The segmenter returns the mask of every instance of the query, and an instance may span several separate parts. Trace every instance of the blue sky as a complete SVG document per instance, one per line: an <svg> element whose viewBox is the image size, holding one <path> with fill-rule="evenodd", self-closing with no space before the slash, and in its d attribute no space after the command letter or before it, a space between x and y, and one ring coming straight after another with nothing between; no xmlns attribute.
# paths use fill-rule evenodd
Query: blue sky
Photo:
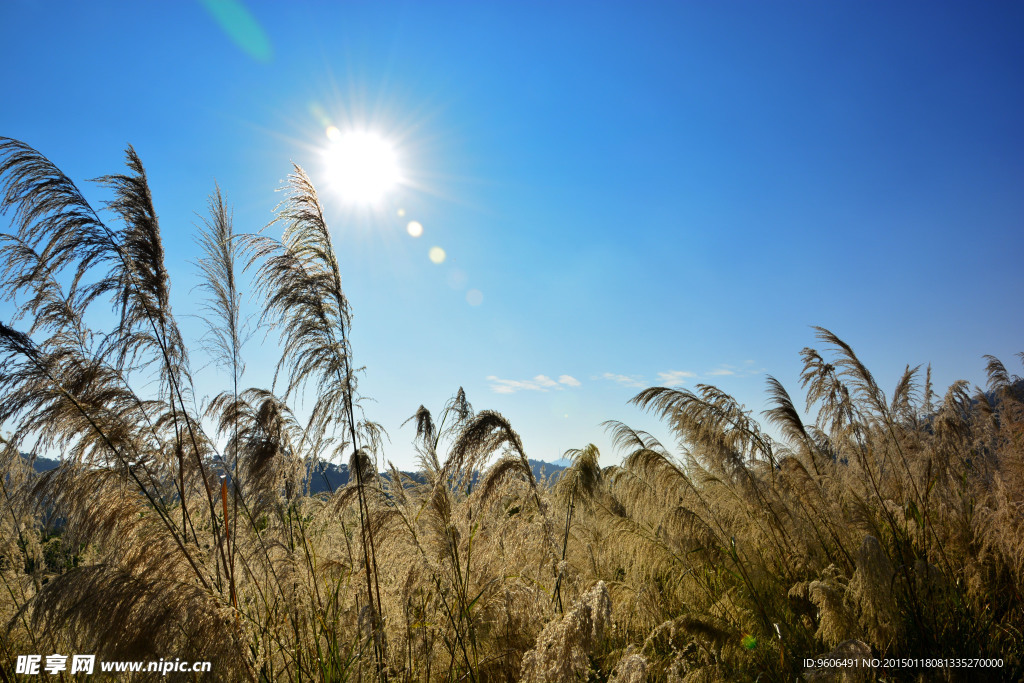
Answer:
<svg viewBox="0 0 1024 683"><path fill-rule="evenodd" d="M608 464L617 461L599 424L609 418L663 432L626 402L644 385L715 383L760 411L766 372L798 394L799 349L815 342L810 325L826 326L850 343L887 388L908 364L932 363L937 384L984 381L982 354L1000 355L1012 367L1023 345L1024 149L1024 5L860 2L646 3L246 3L244 12L223 3L54 3L17 0L0 4L0 57L5 67L0 133L34 145L77 181L119 171L125 145L133 144L147 166L161 222L178 315L194 312L194 225L217 181L234 207L236 230L254 232L267 224L292 161L305 167L321 189L355 315L352 338L367 414L391 432L384 457L411 468L411 426L399 427L421 404L436 410L462 385L476 408L496 409L511 419L531 456L552 461L565 449L598 443ZM326 125L367 127L394 141L407 182L373 209L353 207L331 191L322 156ZM265 383L275 356L273 338L250 341L248 384ZM221 389L216 372L201 372L200 392ZM409 219L425 226L419 239L405 233ZM427 259L433 245L448 254L441 265ZM466 300L471 289L483 296L476 306ZM87 186L97 205L106 197Z"/></svg>

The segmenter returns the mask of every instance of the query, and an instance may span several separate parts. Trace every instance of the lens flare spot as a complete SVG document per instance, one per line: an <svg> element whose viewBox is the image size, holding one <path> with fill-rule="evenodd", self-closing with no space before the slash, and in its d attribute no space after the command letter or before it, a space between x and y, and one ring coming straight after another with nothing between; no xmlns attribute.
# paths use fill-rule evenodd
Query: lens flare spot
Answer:
<svg viewBox="0 0 1024 683"><path fill-rule="evenodd" d="M318 123L326 128L333 125L324 108L321 104L315 101L311 101L308 106L308 109L311 115L316 119Z"/></svg>
<svg viewBox="0 0 1024 683"><path fill-rule="evenodd" d="M404 208L399 208L396 213L399 218L404 217L406 212L405 212Z"/></svg>
<svg viewBox="0 0 1024 683"><path fill-rule="evenodd" d="M470 289L466 295L466 301L472 306L478 306L482 304L483 298L483 293L476 289Z"/></svg>
<svg viewBox="0 0 1024 683"><path fill-rule="evenodd" d="M431 247L428 254L431 261L436 264L440 264L444 262L446 258L446 253L444 249L438 246L433 246L435 247Z"/></svg>
<svg viewBox="0 0 1024 683"><path fill-rule="evenodd" d="M267 34L258 21L239 0L201 0L202 5L234 44L250 57L259 62L270 62L273 57L273 50Z"/></svg>
<svg viewBox="0 0 1024 683"><path fill-rule="evenodd" d="M342 136L341 131L334 125L327 127L326 131L326 135L329 140L333 142L338 142Z"/></svg>
<svg viewBox="0 0 1024 683"><path fill-rule="evenodd" d="M410 221L407 226L407 231L409 235L415 238L420 237L423 233L423 227L421 223L417 221ZM443 261L443 254L442 259Z"/></svg>
<svg viewBox="0 0 1024 683"><path fill-rule="evenodd" d="M448 275L447 280L450 287L455 290L460 290L465 288L468 279L466 273L460 269L456 268L451 271Z"/></svg>

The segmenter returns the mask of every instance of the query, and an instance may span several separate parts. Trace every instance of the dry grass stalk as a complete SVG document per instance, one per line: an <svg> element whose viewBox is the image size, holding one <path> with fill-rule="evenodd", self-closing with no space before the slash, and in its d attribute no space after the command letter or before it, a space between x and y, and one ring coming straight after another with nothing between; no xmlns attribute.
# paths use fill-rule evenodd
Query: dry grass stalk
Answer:
<svg viewBox="0 0 1024 683"><path fill-rule="evenodd" d="M379 474L383 433L361 411L349 338L351 317L329 231L310 179L296 167L278 214L281 237L237 236L219 190L200 229L209 354L228 379L215 397L194 396L188 345L177 326L155 208L139 157L129 148L127 173L100 178L114 198L99 212L58 168L24 143L0 138L0 208L12 218L0 248L0 290L16 311L0 333L0 659L26 652L93 651L110 659L190 654L212 660L223 677L272 681L403 680L655 680L790 679L804 674L802 658L818 652L872 652L881 656L1003 656L1006 680L1024 677L1024 496L1024 385L1001 361L988 357L985 391L957 381L943 393L932 386L930 369L906 367L889 396L848 344L827 330L817 330L823 348L802 351L805 409L772 377L763 421L714 386L644 389L634 402L660 418L675 441L671 447L622 423L607 423L623 462L603 469L593 446L568 452L574 463L553 486L537 480L513 425L496 412L474 411L461 388L435 417L422 406L414 416L420 475ZM248 333L240 289L260 293L261 327L281 332L280 389L243 386L243 345ZM347 464L350 482L331 494L309 495L310 474L324 458ZM34 475L22 453L61 454L58 469ZM313 399L308 420L292 409L303 397ZM103 302L113 307L113 318L95 312Z"/></svg>

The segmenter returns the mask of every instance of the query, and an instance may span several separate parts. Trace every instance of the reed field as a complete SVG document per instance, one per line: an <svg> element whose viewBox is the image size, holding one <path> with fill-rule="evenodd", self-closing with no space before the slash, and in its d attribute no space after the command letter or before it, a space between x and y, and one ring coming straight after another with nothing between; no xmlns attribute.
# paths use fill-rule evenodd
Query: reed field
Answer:
<svg viewBox="0 0 1024 683"><path fill-rule="evenodd" d="M413 477L389 465L372 407L358 392L359 350L350 344L350 304L341 285L344 269L315 190L302 168L294 167L273 224L254 234L237 231L219 189L213 193L196 237L195 265L204 280L193 310L174 312L160 231L143 163L129 147L124 171L98 179L109 202L95 209L57 167L25 143L0 137L1 291L17 314L0 324L0 681L35 680L12 672L17 655L81 652L123 661L175 657L213 662L211 674L137 674L130 680L319 681L565 681L1020 680L1024 675L1024 382L1014 374L1021 360L987 358L988 386L932 386L930 368L909 367L889 394L841 337L818 327L816 345L802 351L801 387L787 387L768 377L769 410L756 415L714 386L642 389L632 403L661 420L671 444L615 421L605 425L623 459L603 468L597 448L584 442L567 454L572 466L547 480L535 476L514 425L453 385L447 404L421 408L413 414L419 470ZM281 350L274 386L248 387L243 373L247 338L265 336ZM914 666L846 670L806 666L808 657L918 659ZM322 462L348 466L349 482L333 491L310 492ZM198 395L192 377L212 359L228 380L217 395ZM1003 666L984 670L922 662L937 658L1000 658ZM207 332L199 339L184 338L177 315L201 313ZM58 468L35 474L29 454L61 458ZM260 315L244 318L241 291L254 292Z"/></svg>

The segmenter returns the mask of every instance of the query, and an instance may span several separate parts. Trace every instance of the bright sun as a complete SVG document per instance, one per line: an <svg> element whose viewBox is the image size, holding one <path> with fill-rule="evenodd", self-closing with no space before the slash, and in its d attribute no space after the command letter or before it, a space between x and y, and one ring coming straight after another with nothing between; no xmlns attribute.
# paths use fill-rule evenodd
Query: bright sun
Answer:
<svg viewBox="0 0 1024 683"><path fill-rule="evenodd" d="M333 142L325 154L329 179L345 201L367 204L377 202L400 181L398 161L393 145L375 133L363 131L341 132L332 127L328 135Z"/></svg>

